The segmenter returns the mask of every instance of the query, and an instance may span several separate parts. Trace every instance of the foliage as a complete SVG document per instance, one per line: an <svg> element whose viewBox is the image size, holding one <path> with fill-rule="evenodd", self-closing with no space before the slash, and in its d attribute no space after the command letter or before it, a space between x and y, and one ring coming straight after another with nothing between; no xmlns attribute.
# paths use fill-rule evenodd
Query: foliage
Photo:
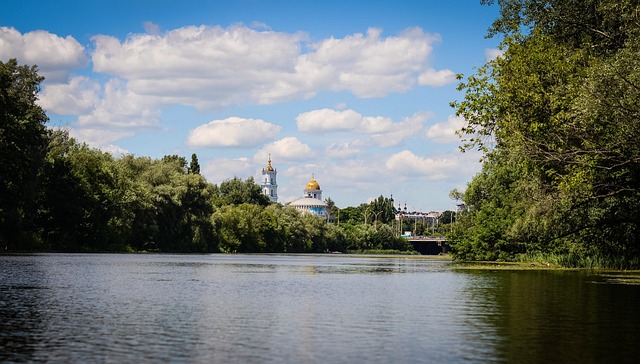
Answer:
<svg viewBox="0 0 640 364"><path fill-rule="evenodd" d="M196 154L194 152L191 157L191 162L189 166L189 173L196 174L200 174L200 167L198 159Z"/></svg>
<svg viewBox="0 0 640 364"><path fill-rule="evenodd" d="M270 203L269 197L263 194L260 186L255 183L253 177L249 177L245 181L235 176L234 178L223 181L217 189L213 199L214 205L218 207L226 205L239 205L244 203L255 204L265 206Z"/></svg>
<svg viewBox="0 0 640 364"><path fill-rule="evenodd" d="M21 244L26 244L31 248L36 248L31 232L35 216L35 201L37 194L39 172L46 153L46 133L45 124L48 119L43 109L36 104L40 83L44 78L38 75L36 66L19 66L15 59L11 59L5 63L0 61L0 246L4 249L15 249Z"/></svg>
<svg viewBox="0 0 640 364"><path fill-rule="evenodd" d="M640 232L640 145L636 142L640 136L640 4L636 1L592 0L581 2L562 0L543 1L521 0L500 1L501 15L490 30L490 35L502 34L504 55L488 63L459 86L466 92L464 100L452 104L467 123L460 133L466 140L463 150L478 149L485 151L483 171L472 180L463 196L466 208L451 236L456 257L467 259L512 259L517 254L537 251L560 254L640 256L640 246L636 238Z"/></svg>
<svg viewBox="0 0 640 364"><path fill-rule="evenodd" d="M337 219L341 225L354 225L359 224L364 222L364 212L366 204L363 204L357 207L353 206L349 206L341 209L334 215Z"/></svg>
<svg viewBox="0 0 640 364"><path fill-rule="evenodd" d="M343 210L349 226L358 226L350 230L314 215L302 213L291 207L271 203L251 177L245 180L236 177L223 181L219 186L209 183L200 174L200 167L196 153L192 154L190 163L180 155L167 155L159 159L127 155L117 158L72 139L66 130L46 129L46 113L35 104L40 81L36 67L18 66L15 60L0 64L0 145L2 173L0 177L0 245L6 251L59 251L74 252L107 251L124 252L139 251L179 252L272 253L298 253L345 252L349 249L381 249L412 250L406 240L395 237L393 229L384 223L390 221L388 200L381 197L370 204ZM359 225L365 211L377 214L371 225ZM335 213L340 211L330 199L326 201Z"/></svg>

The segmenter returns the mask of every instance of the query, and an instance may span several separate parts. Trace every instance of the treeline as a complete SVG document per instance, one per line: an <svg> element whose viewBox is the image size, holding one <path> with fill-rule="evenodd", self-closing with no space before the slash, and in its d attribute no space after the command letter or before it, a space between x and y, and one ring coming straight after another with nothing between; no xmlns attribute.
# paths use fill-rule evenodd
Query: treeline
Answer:
<svg viewBox="0 0 640 364"><path fill-rule="evenodd" d="M482 172L475 176L464 193L453 192L464 205L450 239L456 257L460 259L507 260L535 257L592 266L594 261L618 268L640 267L640 90L640 4L635 0L554 0L548 1L507 0L499 2L501 15L491 27L489 35L501 35L503 55L488 63L459 86L466 94L464 100L452 104L467 122L461 133L466 139L465 150L477 148L485 152Z"/></svg>
<svg viewBox="0 0 640 364"><path fill-rule="evenodd" d="M0 237L0 251L121 252L132 251L182 252L189 253L234 252L251 253L353 251L390 250L411 251L412 247L405 239L399 238L388 224L388 217L374 201L369 209L381 219L364 224L361 219L344 219L341 224L334 224L314 215L301 213L293 208L271 203L251 177L246 180L231 178L217 185L207 182L201 174L197 156L193 154L189 163L183 156L171 155L158 159L128 155L118 158L76 141L64 130L49 129L45 125L48 120L44 111L35 103L42 77L38 76L36 67L20 66L15 59L0 64ZM340 211L329 200L334 211Z"/></svg>

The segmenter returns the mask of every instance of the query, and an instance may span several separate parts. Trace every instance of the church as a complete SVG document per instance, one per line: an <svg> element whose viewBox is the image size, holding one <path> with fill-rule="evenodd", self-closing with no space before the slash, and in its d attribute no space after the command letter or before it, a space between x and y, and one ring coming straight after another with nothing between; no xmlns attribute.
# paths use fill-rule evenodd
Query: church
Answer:
<svg viewBox="0 0 640 364"><path fill-rule="evenodd" d="M277 183L276 179L277 171L272 167L271 162L271 158L269 154L268 163L266 167L262 169L262 176L263 176L261 184L262 191L264 195L268 196L271 202L277 202Z"/></svg>
<svg viewBox="0 0 640 364"><path fill-rule="evenodd" d="M303 196L286 204L287 206L291 206L304 213L310 213L329 220L330 218L330 213L328 205L322 200L322 190L312 174L311 180L307 183L303 192ZM262 177L261 187L264 194L269 197L272 202L277 202L277 188L276 177L277 173L276 169L271 166L271 158L270 156L266 167L262 169Z"/></svg>

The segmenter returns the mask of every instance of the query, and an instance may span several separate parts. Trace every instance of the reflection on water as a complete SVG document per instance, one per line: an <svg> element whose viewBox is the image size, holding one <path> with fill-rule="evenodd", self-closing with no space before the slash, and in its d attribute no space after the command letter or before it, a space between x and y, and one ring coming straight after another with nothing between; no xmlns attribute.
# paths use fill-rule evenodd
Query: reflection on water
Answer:
<svg viewBox="0 0 640 364"><path fill-rule="evenodd" d="M385 363L498 362L630 362L638 356L640 286L622 283L633 276L599 275L578 272L455 270L447 262L424 259L312 255L53 255L0 256L0 361L107 362L160 361L246 363L316 362L345 363L362 362Z"/></svg>
<svg viewBox="0 0 640 364"><path fill-rule="evenodd" d="M495 327L499 336L508 340L508 345L500 345L497 355L508 362L608 363L637 362L638 344L640 337L640 312L637 308L640 301L640 286L625 285L619 280L611 280L608 274L596 275L587 272L567 271L475 271L473 275L489 276L493 283L490 289L478 292L482 300L495 304L498 315L484 315L483 319L488 326ZM633 282L634 275L617 275Z"/></svg>

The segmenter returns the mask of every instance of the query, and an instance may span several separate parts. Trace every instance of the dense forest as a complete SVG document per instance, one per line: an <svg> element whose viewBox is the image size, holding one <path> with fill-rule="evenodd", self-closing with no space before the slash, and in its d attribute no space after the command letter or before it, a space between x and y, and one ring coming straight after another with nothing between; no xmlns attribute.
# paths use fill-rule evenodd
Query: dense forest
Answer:
<svg viewBox="0 0 640 364"><path fill-rule="evenodd" d="M638 268L640 263L640 3L636 0L557 0L545 1L523 0L500 0L501 15L490 28L488 36L501 36L502 55L479 69L472 76L462 80L459 89L465 92L463 100L451 104L467 122L460 133L465 140L464 150L478 149L484 152L482 172L475 176L464 193L453 191L452 196L460 199L461 211L450 238L456 258L470 260L544 259L571 266Z"/></svg>
<svg viewBox="0 0 640 364"><path fill-rule="evenodd" d="M36 66L20 65L16 59L0 64L0 251L115 252L133 252L137 251L202 253L209 252L355 252L380 251L413 252L412 246L391 227L395 220L392 203L382 196L368 204L345 208L342 212L328 199L333 214L338 217L338 223L330 223L314 215L301 213L293 208L270 202L253 179L230 178L217 185L210 183L201 175L197 156L193 154L190 161L178 155L167 155L160 159L127 155L117 158L72 139L66 130L48 128L46 113L36 102L42 77L38 75ZM370 223L364 224L368 213Z"/></svg>

